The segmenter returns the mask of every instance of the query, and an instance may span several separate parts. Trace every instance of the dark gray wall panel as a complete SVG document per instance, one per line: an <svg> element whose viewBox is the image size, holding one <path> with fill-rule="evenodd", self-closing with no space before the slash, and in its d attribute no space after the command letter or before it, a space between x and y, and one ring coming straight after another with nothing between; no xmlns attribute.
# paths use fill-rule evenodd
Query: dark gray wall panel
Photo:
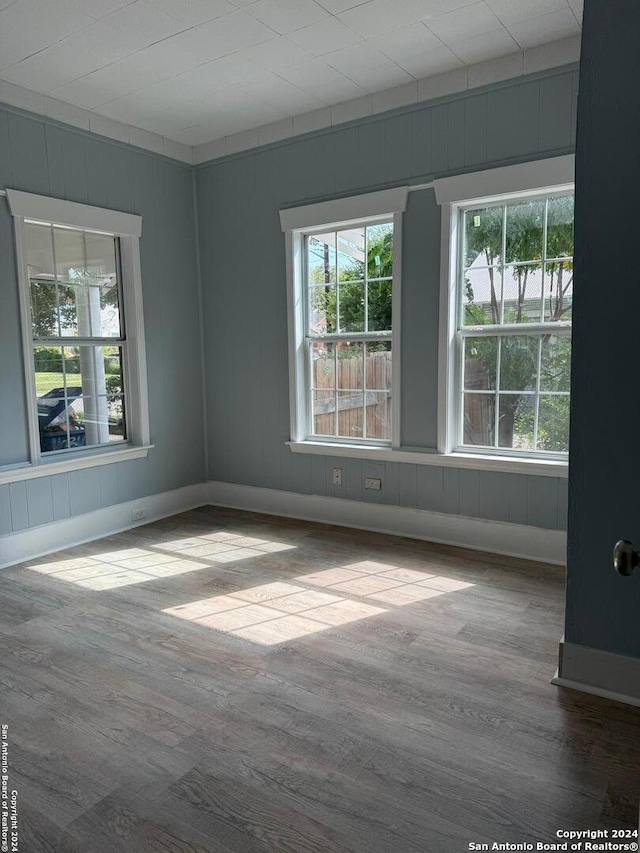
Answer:
<svg viewBox="0 0 640 853"><path fill-rule="evenodd" d="M411 166L411 174L419 177L431 175L432 171L432 110L423 110L411 114L411 153L412 157Z"/></svg>
<svg viewBox="0 0 640 853"><path fill-rule="evenodd" d="M9 112L8 116L9 132L9 152L0 151L0 158L4 158L8 152L11 157L12 171L10 186L29 192L48 195L50 191L50 182L48 164L44 121L15 114Z"/></svg>
<svg viewBox="0 0 640 853"><path fill-rule="evenodd" d="M385 141L385 158L383 175L385 181L390 183L403 181L413 175L412 166L412 115L402 115L386 121L384 125ZM374 184L380 181L379 175Z"/></svg>
<svg viewBox="0 0 640 853"><path fill-rule="evenodd" d="M71 513L68 479L68 474L64 473L49 478L51 482L54 520L62 519L69 517Z"/></svg>
<svg viewBox="0 0 640 853"><path fill-rule="evenodd" d="M640 600L640 573L624 579L612 570L612 550L617 539L630 539L640 546L640 519L637 484L640 455L638 436L640 401L635 382L638 359L638 324L640 296L636 261L640 122L640 95L637 84L640 75L640 6L632 0L587 0L584 18L576 158L576 218L575 283L571 417L571 456L569 478L568 575L565 637L568 642L640 658L638 619Z"/></svg>
<svg viewBox="0 0 640 853"><path fill-rule="evenodd" d="M575 140L575 129L572 125L572 112L574 97L574 74L568 74L558 81L547 79L541 81L540 90L539 147L540 152L544 152L573 147Z"/></svg>
<svg viewBox="0 0 640 853"><path fill-rule="evenodd" d="M49 194L55 197L66 198L65 187L65 176L63 142L63 131L59 127L51 125L44 126L47 160L47 167L49 179Z"/></svg>
<svg viewBox="0 0 640 853"><path fill-rule="evenodd" d="M26 488L26 481L14 482L9 484L9 494L11 506L12 528L15 532L29 527L29 517Z"/></svg>
<svg viewBox="0 0 640 853"><path fill-rule="evenodd" d="M9 534L12 530L11 507L9 484L2 484L0 487L0 535Z"/></svg>
<svg viewBox="0 0 640 853"><path fill-rule="evenodd" d="M487 162L488 99L488 95L486 93L465 99L464 103L465 109L464 118L465 167L471 167L479 166Z"/></svg>
<svg viewBox="0 0 640 853"><path fill-rule="evenodd" d="M12 179L12 169L8 115L5 111L0 111L0 151L4 152L4 155L0 157L0 186L10 186Z"/></svg>
<svg viewBox="0 0 640 853"><path fill-rule="evenodd" d="M39 478L26 481L26 495L28 511L29 527L47 523L53 520L54 516L53 511L53 500L51 484L51 478Z"/></svg>
<svg viewBox="0 0 640 853"><path fill-rule="evenodd" d="M441 213L432 190L410 193L403 228L402 312L401 325L401 444L411 447L427 447L435 449L437 445L438 345L440 273L440 251Z"/></svg>

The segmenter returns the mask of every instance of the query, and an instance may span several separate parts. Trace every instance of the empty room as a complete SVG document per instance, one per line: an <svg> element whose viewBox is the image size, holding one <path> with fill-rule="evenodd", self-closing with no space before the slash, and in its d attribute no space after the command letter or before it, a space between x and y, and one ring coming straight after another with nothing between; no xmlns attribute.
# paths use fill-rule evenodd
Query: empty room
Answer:
<svg viewBox="0 0 640 853"><path fill-rule="evenodd" d="M640 168L640 6L624 0L0 0L0 852L10 853L447 853L480 850L637 851L640 778L640 505L638 496L640 397L633 383L640 299L633 248Z"/></svg>

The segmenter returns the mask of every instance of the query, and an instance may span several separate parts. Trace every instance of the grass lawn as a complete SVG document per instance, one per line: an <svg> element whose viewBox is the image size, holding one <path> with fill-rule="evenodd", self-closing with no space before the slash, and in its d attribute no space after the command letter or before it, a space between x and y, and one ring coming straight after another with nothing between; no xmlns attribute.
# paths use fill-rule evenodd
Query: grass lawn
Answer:
<svg viewBox="0 0 640 853"><path fill-rule="evenodd" d="M62 373L36 372L35 375L37 396L41 396L46 393L55 388L62 388L64 384ZM81 387L81 375L74 373L66 373L67 387L73 386Z"/></svg>

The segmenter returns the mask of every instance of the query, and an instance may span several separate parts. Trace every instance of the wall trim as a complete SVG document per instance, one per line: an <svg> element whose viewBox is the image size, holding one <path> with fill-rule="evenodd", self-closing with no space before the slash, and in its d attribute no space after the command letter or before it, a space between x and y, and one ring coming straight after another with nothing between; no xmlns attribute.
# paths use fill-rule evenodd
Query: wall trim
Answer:
<svg viewBox="0 0 640 853"><path fill-rule="evenodd" d="M560 72L578 70L581 36L574 36L427 77L410 83L295 116L290 120L284 120L243 131L194 146L194 162L197 168L225 159L254 153L257 148L263 151L288 143L301 137L312 138L339 127L346 128L375 121L383 114L385 118L412 112L427 104L434 105L465 97L470 93L477 94L499 86L509 85L524 80L542 79Z"/></svg>
<svg viewBox="0 0 640 853"><path fill-rule="evenodd" d="M434 180L434 188L438 205L478 202L512 195L519 196L541 192L564 191L573 191L575 179L575 154L540 159L515 165L511 165L460 174Z"/></svg>
<svg viewBox="0 0 640 853"><path fill-rule="evenodd" d="M563 687L577 690L634 706L640 707L640 659L630 657L582 645L567 642L563 639L560 643L559 654L559 670L550 683Z"/></svg>
<svg viewBox="0 0 640 853"><path fill-rule="evenodd" d="M91 512L8 534L0 537L0 569L5 568L60 550L69 548L202 506L207 503L207 484L201 483L99 509ZM140 509L146 510L145 518L136 522L132 522L132 512Z"/></svg>
<svg viewBox="0 0 640 853"><path fill-rule="evenodd" d="M8 188L5 193L12 216L37 220L55 224L125 236L141 237L142 232L142 216L112 209L69 201L57 197L40 195Z"/></svg>
<svg viewBox="0 0 640 853"><path fill-rule="evenodd" d="M370 218L385 217L406 210L408 186L401 186L395 188L369 193L361 193L351 196L293 207L287 207L280 210L281 231L298 231L321 227L328 230L338 228L355 220L365 220Z"/></svg>
<svg viewBox="0 0 640 853"><path fill-rule="evenodd" d="M566 532L453 515L391 505L347 500L340 498L310 495L210 480L207 485L208 504L213 505L373 531L520 558L562 565L566 563Z"/></svg>

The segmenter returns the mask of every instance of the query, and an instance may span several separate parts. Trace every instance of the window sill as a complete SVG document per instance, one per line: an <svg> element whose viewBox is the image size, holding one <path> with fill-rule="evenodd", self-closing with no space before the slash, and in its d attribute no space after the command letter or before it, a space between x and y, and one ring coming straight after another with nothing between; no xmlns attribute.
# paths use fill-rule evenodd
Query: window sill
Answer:
<svg viewBox="0 0 640 853"><path fill-rule="evenodd" d="M98 452L87 456L79 455L54 461L49 461L36 465L29 464L4 468L0 468L0 484L15 482L95 467L146 457L154 445L145 445L143 446L130 446L125 448Z"/></svg>
<svg viewBox="0 0 640 853"><path fill-rule="evenodd" d="M543 459L539 460L505 456L496 456L457 452L444 454L429 450L409 450L375 446L362 446L329 442L304 441L298 442L285 442L293 453L308 453L320 455L369 459L373 461L388 461L422 465L496 471L496 472L515 473L562 478L568 478L568 463L558 460Z"/></svg>

